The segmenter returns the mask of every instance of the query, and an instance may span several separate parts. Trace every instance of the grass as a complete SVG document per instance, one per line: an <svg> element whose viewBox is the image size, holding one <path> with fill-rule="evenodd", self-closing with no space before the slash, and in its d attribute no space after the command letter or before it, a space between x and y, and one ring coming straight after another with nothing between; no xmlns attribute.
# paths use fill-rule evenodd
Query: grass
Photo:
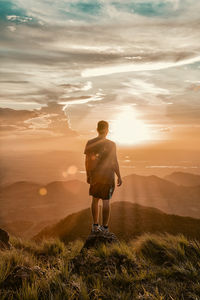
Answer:
<svg viewBox="0 0 200 300"><path fill-rule="evenodd" d="M145 234L128 243L124 242L107 246L102 245L95 249L87 250L81 254L79 253L83 245L83 241L79 240L66 245L58 239L45 240L39 243L12 238L11 242L13 246L11 250L0 251L0 299L5 300L34 300L39 299L43 300L78 299L96 299L100 300L115 299L120 299L127 300L131 299L180 300L185 299L200 300L200 242L193 240L189 240L182 235L175 236L167 234L158 235L150 234ZM16 266L21 266L33 268L38 265L41 272L32 274L29 279L23 279L21 282L4 285L8 277L12 273Z"/></svg>

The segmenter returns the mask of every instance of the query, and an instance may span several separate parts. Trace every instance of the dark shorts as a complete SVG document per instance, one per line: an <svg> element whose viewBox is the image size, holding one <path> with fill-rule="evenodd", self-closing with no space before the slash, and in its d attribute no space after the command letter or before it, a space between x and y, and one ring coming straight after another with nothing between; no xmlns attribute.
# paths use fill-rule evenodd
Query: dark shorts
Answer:
<svg viewBox="0 0 200 300"><path fill-rule="evenodd" d="M95 197L95 198L99 198L105 200L109 200L111 198L115 188L115 185L113 184L108 184L94 183L96 184L91 184L89 190L89 195L91 195Z"/></svg>

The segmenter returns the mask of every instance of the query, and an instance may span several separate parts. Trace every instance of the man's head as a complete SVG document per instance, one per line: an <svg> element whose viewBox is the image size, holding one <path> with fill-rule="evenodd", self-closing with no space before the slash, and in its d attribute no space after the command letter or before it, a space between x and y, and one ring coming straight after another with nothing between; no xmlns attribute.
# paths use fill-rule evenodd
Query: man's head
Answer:
<svg viewBox="0 0 200 300"><path fill-rule="evenodd" d="M108 134L108 130L109 126L108 122L107 122L103 120L102 120L98 122L97 126L97 130L99 134L99 135L106 136Z"/></svg>

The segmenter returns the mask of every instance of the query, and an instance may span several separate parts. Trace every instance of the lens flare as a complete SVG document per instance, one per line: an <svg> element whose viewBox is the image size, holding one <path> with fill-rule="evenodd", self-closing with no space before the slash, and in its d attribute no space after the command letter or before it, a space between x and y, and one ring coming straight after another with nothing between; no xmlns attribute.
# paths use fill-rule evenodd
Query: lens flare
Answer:
<svg viewBox="0 0 200 300"><path fill-rule="evenodd" d="M42 196L46 195L47 193L47 189L43 187L44 188L40 188L39 190L39 194Z"/></svg>
<svg viewBox="0 0 200 300"><path fill-rule="evenodd" d="M76 174L78 169L77 168L75 165L71 165L67 170L67 172L69 175L73 175Z"/></svg>
<svg viewBox="0 0 200 300"><path fill-rule="evenodd" d="M71 175L75 175L77 173L78 169L75 165L70 165L72 166L69 166L67 170L62 172L63 177L65 178Z"/></svg>

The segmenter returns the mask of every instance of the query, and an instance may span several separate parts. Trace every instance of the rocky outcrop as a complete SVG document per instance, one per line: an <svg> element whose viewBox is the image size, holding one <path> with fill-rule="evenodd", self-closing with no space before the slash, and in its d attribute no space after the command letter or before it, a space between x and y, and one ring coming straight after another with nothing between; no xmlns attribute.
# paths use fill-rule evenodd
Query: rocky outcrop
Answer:
<svg viewBox="0 0 200 300"><path fill-rule="evenodd" d="M102 244L106 244L119 243L119 241L115 234L110 232L91 232L87 239L86 240L83 247L82 246L81 252L85 251L83 249L96 248Z"/></svg>
<svg viewBox="0 0 200 300"><path fill-rule="evenodd" d="M137 270L137 266L135 262L125 254L120 253L120 251L116 251L109 253L108 248L105 248L105 252L100 250L101 254L100 255L97 249L97 252L92 250L103 244L107 244L107 245L115 243L120 243L116 236L112 233L105 233L101 232L97 233L91 233L86 240L84 245L81 250L79 254L69 261L69 265L73 274L86 274L88 271L88 274L95 274L96 276L100 276L106 279L109 273L111 272L115 273L116 271L123 272L124 267L126 266L127 270L131 272L131 270Z"/></svg>
<svg viewBox="0 0 200 300"><path fill-rule="evenodd" d="M9 234L4 230L0 228L0 249L10 249L11 247L9 240Z"/></svg>

